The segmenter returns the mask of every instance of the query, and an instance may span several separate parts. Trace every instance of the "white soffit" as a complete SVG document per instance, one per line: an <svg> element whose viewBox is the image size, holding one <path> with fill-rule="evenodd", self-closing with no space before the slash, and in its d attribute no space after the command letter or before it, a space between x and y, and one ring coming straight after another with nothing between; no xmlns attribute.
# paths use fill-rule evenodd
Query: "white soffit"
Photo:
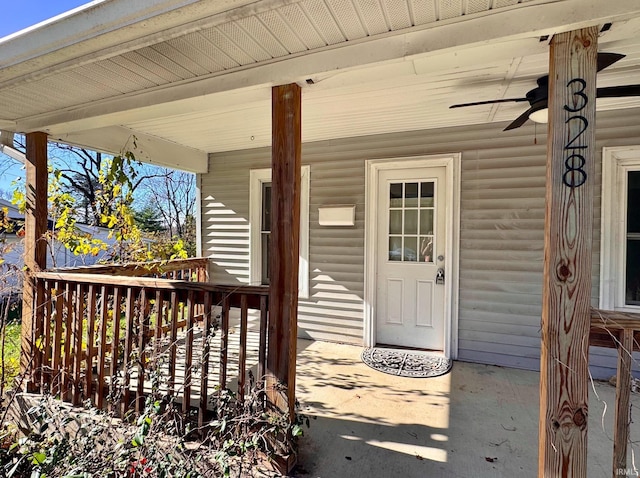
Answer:
<svg viewBox="0 0 640 478"><path fill-rule="evenodd" d="M173 84L186 82L301 54L398 32L461 19L466 15L477 15L507 8L519 8L529 0L496 1L404 0L311 0L254 2L250 8L230 10L231 6L246 3L239 0L204 2L185 0L141 1L142 7L131 7L120 0L109 0L72 15L58 23L54 22L2 44L0 60L0 102L4 105L3 117L9 119L24 118L138 92L158 90ZM185 4L175 15L191 20L194 8L204 18L194 25L187 23L177 31L169 30L156 33L161 19L169 15L165 10ZM66 29L80 28L82 20L91 27L85 32L64 35ZM221 5L210 11L202 5ZM137 40L130 46L126 42L135 36ZM170 26L177 22L166 20L163 24ZM29 53L20 51L28 46L32 47Z"/></svg>
<svg viewBox="0 0 640 478"><path fill-rule="evenodd" d="M500 37L531 37L551 24L556 29L569 19L580 24L581 16L601 17L603 8L579 2L581 9L575 9L576 0L545 1L539 0L481 1L421 0L264 0L233 10L232 5L243 4L241 0L198 2L191 0L146 1L126 3L122 0L108 0L87 11L87 31L70 36L56 50L35 56L47 43L42 35L52 29L73 28L83 17L72 16L64 22L50 24L43 32L36 30L3 45L3 51L14 46L17 51L0 58L0 102L3 106L2 118L24 124L26 129L46 125L36 120L49 113L62 113L83 107L83 116L97 114L106 100L151 92L160 93L148 99L154 103L172 96L166 91L170 86L221 77L232 71L240 72L231 84L206 86L207 93L256 84L250 73L245 80L242 75L258 65L273 64L278 67L263 72L262 83L286 82L295 76L336 69L430 52ZM292 68L274 62L324 50L328 56L306 59ZM630 0L619 0L606 8L607 14L615 16L631 10ZM375 39L385 40L371 46L339 54L337 47L367 43ZM100 11L106 16L107 24L88 27L99 19ZM441 24L443 31L430 35L428 30ZM116 35L121 42L111 46L110 35ZM127 36L132 27L138 37L131 41ZM31 52L21 52L19 46L25 49L33 43ZM174 16L186 22L178 27L171 26L179 22ZM447 28L457 24L465 25L458 30ZM97 51L87 55L88 44ZM51 122L59 122L59 115L54 115ZM182 5L182 9L173 11L168 9ZM215 4L216 11L205 10ZM167 30L157 31L164 24Z"/></svg>
<svg viewBox="0 0 640 478"><path fill-rule="evenodd" d="M536 79L548 72L548 45L535 38L494 45L487 45L411 61L390 62L364 68L338 71L315 76L313 86L303 82L303 140L308 141L483 123L512 121L527 108L525 103L512 103L478 106L452 110L448 107L454 103L521 97L536 86ZM271 140L270 119L270 87L245 92L253 101L242 102L242 95L237 96L238 104L225 110L208 108L178 115L135 121L127 124L130 128L193 145L199 149L212 152L268 146ZM640 48L636 46L623 49L628 57L598 75L599 86L606 86L637 83L639 78ZM620 108L640 107L640 98L598 100L598 111ZM529 51L531 55L524 57L512 57L518 51ZM613 51L608 43L603 41L605 51Z"/></svg>
<svg viewBox="0 0 640 478"><path fill-rule="evenodd" d="M100 141L96 132L136 132L177 145L187 145L200 157L202 151L218 151L268 145L270 141L270 85L296 81L303 85L303 134L305 141L406 130L510 120L522 111L519 106L510 104L448 110L451 103L524 95L547 70L548 46L537 38L539 34L575 28L613 17L623 20L602 38L630 56L601 75L601 81L615 83L638 72L638 19L640 4L637 0L618 0L614 2L587 2L575 0L264 0L248 4L242 0L199 2L192 0L135 1L107 0L98 6L134 10L128 24L109 9L113 22L96 33L69 44L1 68L8 54L0 52L0 126L21 131L47 130L54 136L91 147L92 141ZM12 41L14 46L31 42L44 48L38 29ZM111 35L122 35L120 44ZM46 28L62 28L64 22Z"/></svg>

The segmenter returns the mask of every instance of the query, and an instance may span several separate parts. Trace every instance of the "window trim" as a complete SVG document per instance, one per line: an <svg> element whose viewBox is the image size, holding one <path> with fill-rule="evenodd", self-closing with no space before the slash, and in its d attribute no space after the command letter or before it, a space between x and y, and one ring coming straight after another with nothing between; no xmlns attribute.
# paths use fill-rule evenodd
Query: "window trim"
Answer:
<svg viewBox="0 0 640 478"><path fill-rule="evenodd" d="M635 146L603 148L602 165L601 237L600 260L599 309L632 312L640 312L640 306L625 305L625 280L626 230L627 174L630 170L640 170L640 146Z"/></svg>
<svg viewBox="0 0 640 478"><path fill-rule="evenodd" d="M262 279L261 268L262 261L261 240L262 196L262 184L272 181L272 173L271 168L250 170L250 209L249 213L250 229L250 248L249 252L250 284L260 284ZM309 202L310 180L310 165L304 165L301 169L300 227L299 280L299 298L309 298Z"/></svg>

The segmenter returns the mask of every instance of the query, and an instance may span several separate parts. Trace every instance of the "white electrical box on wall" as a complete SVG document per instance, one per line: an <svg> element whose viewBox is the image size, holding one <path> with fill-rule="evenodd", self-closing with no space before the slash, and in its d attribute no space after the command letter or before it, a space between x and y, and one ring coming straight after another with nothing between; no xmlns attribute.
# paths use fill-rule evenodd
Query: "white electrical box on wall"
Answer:
<svg viewBox="0 0 640 478"><path fill-rule="evenodd" d="M355 205L341 205L339 206L323 206L319 207L319 225L324 226L355 226Z"/></svg>

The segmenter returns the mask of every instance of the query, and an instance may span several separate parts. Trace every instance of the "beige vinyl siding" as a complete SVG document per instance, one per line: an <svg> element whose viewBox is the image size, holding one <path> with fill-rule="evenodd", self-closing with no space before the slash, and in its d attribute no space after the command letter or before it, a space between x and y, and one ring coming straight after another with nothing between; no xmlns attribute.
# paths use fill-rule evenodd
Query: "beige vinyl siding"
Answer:
<svg viewBox="0 0 640 478"><path fill-rule="evenodd" d="M335 341L361 343L363 335L363 293L365 160L456 152L462 152L460 250L460 282L458 339L459 359L532 369L539 368L546 149L546 125L528 125L510 132L503 132L500 125L484 125L371 136L311 143L303 145L303 163L311 165L310 212L310 298L300 302L300 328L302 336ZM203 175L203 249L214 261L213 280L224 282L247 282L249 266L248 237L249 169L269 167L270 149L254 150L210 155L210 174ZM593 305L597 305L599 280L600 160L602 147L640 144L640 110L597 114L597 172L591 179L598 184L594 201L593 284L592 291ZM356 204L356 226L352 228L318 227L318 205ZM610 350L592 349L593 373L605 377L616 363ZM226 238L232 241L227 247L223 245Z"/></svg>
<svg viewBox="0 0 640 478"><path fill-rule="evenodd" d="M303 164L311 165L310 181L309 240L309 299L299 299L299 335L306 338L361 344L363 335L364 231L364 159L347 160L335 155L319 142L303 148ZM211 281L223 283L249 283L249 181L250 169L270 168L270 149L262 149L210 155L210 173L202 176L202 205L203 253L212 259ZM337 204L356 204L356 227L324 227L318 225L318 206ZM227 239L233 240L227 247L224 243Z"/></svg>
<svg viewBox="0 0 640 478"><path fill-rule="evenodd" d="M236 283L249 284L249 244L250 236L249 213L249 170L244 168L234 168L232 164L222 162L221 166L215 173L202 176L202 240L203 254L212 258L215 265L210 272L211 282L226 284L232 284Z"/></svg>

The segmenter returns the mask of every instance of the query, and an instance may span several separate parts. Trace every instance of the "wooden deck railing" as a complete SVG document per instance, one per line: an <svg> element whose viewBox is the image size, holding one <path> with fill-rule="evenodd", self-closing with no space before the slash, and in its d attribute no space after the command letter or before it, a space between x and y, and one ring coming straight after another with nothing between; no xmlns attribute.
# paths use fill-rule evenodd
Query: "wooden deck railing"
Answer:
<svg viewBox="0 0 640 478"><path fill-rule="evenodd" d="M633 360L632 352L640 350L639 344L640 334L640 314L634 314L611 311L592 309L590 336L589 341L590 345L612 348L616 348L618 352L616 383L616 399L614 417L613 478L621 476L621 470L627 470L627 447L630 435L631 411L630 397L631 393L632 364Z"/></svg>
<svg viewBox="0 0 640 478"><path fill-rule="evenodd" d="M114 264L99 264L95 265L70 268L62 268L51 270L56 272L90 274L98 274L123 276L132 277L151 277L202 282L208 282L208 258L191 258L189 259L182 259L162 261L155 261L135 263L130 263L122 265Z"/></svg>
<svg viewBox="0 0 640 478"><path fill-rule="evenodd" d="M264 376L267 348L268 286L225 286L180 280L93 274L84 272L41 272L35 274L35 303L33 371L32 388L42 393L49 391L64 400L77 404L89 399L99 408L114 407L120 415L132 408L139 411L144 407L145 396L151 388L152 372L157 373L159 366L166 377L163 392L182 402L183 413L197 407L199 424L206 420L208 399L213 388L210 379L215 377L220 388L227 388L230 364L237 365L238 398L242 400L249 384L247 377L248 332L256 337L256 372L258 379ZM251 308L259 312L259 325L249 332L249 317ZM237 342L237 357L229 357L231 335ZM239 308L239 323L232 326L232 312ZM212 356L218 350L219 360Z"/></svg>

